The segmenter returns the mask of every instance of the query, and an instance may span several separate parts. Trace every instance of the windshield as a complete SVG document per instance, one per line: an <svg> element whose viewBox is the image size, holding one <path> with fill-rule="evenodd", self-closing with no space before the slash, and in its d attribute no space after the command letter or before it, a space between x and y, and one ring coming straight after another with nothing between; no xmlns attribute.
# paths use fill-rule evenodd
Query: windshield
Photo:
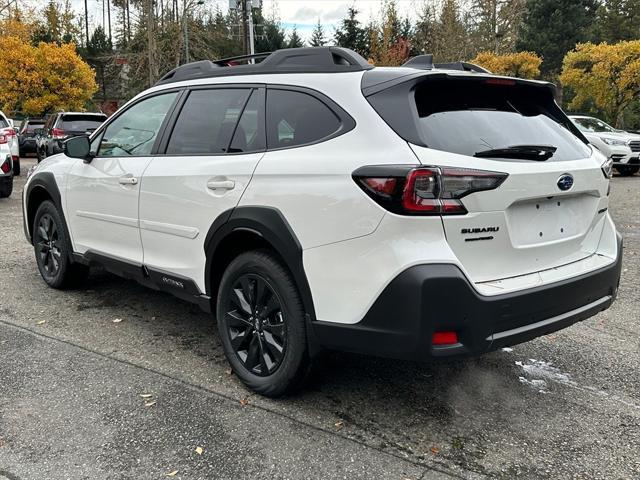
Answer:
<svg viewBox="0 0 640 480"><path fill-rule="evenodd" d="M615 133L615 129L610 126L602 121L595 118L573 118L574 122L581 131L586 132L602 132Z"/></svg>
<svg viewBox="0 0 640 480"><path fill-rule="evenodd" d="M499 85L476 82L449 81L443 82L426 82L417 88L415 98L419 119L419 127L429 148L471 156L478 152L520 145L541 145L555 147L555 152L549 161L572 160L588 157L591 153L587 146L566 128L560 124L546 111L544 105L550 101L541 96L538 89L513 85Z"/></svg>

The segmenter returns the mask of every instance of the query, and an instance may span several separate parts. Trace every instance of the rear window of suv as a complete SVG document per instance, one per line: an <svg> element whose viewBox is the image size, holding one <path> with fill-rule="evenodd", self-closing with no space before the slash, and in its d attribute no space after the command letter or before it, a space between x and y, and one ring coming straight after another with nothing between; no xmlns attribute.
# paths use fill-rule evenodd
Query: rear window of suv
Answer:
<svg viewBox="0 0 640 480"><path fill-rule="evenodd" d="M534 89L507 84L448 80L447 81L425 82L419 85L414 93L418 116L418 127L428 147L439 150L471 156L478 152L518 145L546 145L558 148L551 160L573 160L587 157L591 154L587 146L566 128L553 119L545 107L546 101Z"/></svg>
<svg viewBox="0 0 640 480"><path fill-rule="evenodd" d="M77 132L84 132L91 129L95 129L101 125L106 120L106 116L103 117L95 115L64 115L61 119L61 123L60 128L66 131Z"/></svg>

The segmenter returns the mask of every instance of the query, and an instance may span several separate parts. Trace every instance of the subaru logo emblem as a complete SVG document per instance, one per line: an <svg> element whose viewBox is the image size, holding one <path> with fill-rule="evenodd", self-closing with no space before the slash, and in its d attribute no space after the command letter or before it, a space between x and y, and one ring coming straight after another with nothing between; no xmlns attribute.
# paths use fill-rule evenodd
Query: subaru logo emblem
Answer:
<svg viewBox="0 0 640 480"><path fill-rule="evenodd" d="M574 179L572 175L568 174L564 174L558 179L557 184L558 188L563 191L567 191L567 190L571 189L574 183Z"/></svg>

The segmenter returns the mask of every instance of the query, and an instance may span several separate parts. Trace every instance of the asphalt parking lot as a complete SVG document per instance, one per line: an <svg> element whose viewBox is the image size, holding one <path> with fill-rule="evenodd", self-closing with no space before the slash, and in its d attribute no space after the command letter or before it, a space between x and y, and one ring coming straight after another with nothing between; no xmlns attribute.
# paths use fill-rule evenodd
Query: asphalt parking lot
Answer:
<svg viewBox="0 0 640 480"><path fill-rule="evenodd" d="M305 391L292 398L269 400L250 394L229 371L211 317L189 304L99 271L93 274L84 289L62 292L47 288L37 272L30 245L24 240L20 199L25 176L17 178L13 196L0 202L0 480L81 479L382 478L386 479L477 478L639 479L640 469L640 176L613 178L611 211L625 242L623 272L618 301L609 310L561 332L479 358L436 365L426 365L331 353L316 369ZM23 159L25 173L34 159Z"/></svg>

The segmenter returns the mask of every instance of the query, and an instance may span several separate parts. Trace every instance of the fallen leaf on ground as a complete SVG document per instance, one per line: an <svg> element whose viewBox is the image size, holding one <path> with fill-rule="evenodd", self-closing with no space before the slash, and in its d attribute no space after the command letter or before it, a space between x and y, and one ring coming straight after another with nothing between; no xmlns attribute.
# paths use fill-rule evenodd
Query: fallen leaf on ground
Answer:
<svg viewBox="0 0 640 480"><path fill-rule="evenodd" d="M150 394L140 394L140 397L144 399L147 399L152 397L154 395Z"/></svg>
<svg viewBox="0 0 640 480"><path fill-rule="evenodd" d="M438 448L434 446L432 446L430 450L432 454L437 455L439 452L439 448Z"/></svg>
<svg viewBox="0 0 640 480"><path fill-rule="evenodd" d="M46 323L46 320L40 320L42 321L39 321L35 324L39 325L42 325Z"/></svg>
<svg viewBox="0 0 640 480"><path fill-rule="evenodd" d="M151 320L156 320L156 318L157 317L153 316L152 315Z"/></svg>
<svg viewBox="0 0 640 480"><path fill-rule="evenodd" d="M249 404L250 403L248 399L241 399L240 402L241 406L245 406Z"/></svg>
<svg viewBox="0 0 640 480"><path fill-rule="evenodd" d="M149 402L145 402L145 407L150 407L155 405L156 403L156 401L151 401Z"/></svg>
<svg viewBox="0 0 640 480"><path fill-rule="evenodd" d="M123 319L121 318L116 318L111 321L114 323L119 323L123 321Z"/></svg>
<svg viewBox="0 0 640 480"><path fill-rule="evenodd" d="M171 477L176 476L178 472L178 470L175 470L165 474L166 476Z"/></svg>
<svg viewBox="0 0 640 480"><path fill-rule="evenodd" d="M203 448L201 447L196 447L195 452L196 453L199 455L202 455L203 452Z"/></svg>
<svg viewBox="0 0 640 480"><path fill-rule="evenodd" d="M337 422L334 425L338 430L343 428L344 426L344 422L341 420Z"/></svg>
<svg viewBox="0 0 640 480"><path fill-rule="evenodd" d="M229 368L230 369L226 369L225 372L226 375L232 375L233 371Z"/></svg>

